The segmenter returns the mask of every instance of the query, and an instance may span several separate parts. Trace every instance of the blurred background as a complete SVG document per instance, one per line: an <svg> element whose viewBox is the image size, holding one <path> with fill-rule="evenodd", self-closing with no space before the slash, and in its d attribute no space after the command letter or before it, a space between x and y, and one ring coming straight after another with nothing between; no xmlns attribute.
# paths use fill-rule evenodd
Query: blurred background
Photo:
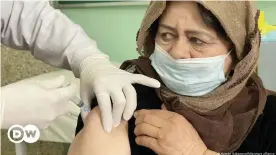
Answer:
<svg viewBox="0 0 276 155"><path fill-rule="evenodd" d="M136 51L136 34L145 12L148 2L95 2L86 4L78 2L61 2L55 1L52 2L53 6L65 13L73 22L82 26L83 28L92 39L96 40L100 49L109 56L112 62L120 64L125 60L137 58L138 54ZM13 50L2 45L1 48L1 86L40 74L60 70L49 66L38 60L34 60L30 53ZM256 5L264 14L264 18L262 22L264 31L266 32L263 36L263 44L262 42L260 61L258 71L259 74L264 81L266 87L276 91L276 71L272 72L272 66L276 67L276 62L271 59L276 57L276 34L272 38L273 31L268 27L276 24L276 1L256 1ZM73 132L70 138L48 136L52 138L47 138L47 134L46 132L39 142L28 145L28 155L61 155L66 154L70 141L73 137ZM14 144L9 141L6 135L7 131L5 130L1 130L2 146L1 153L4 155L14 155ZM55 136L53 127L50 127L48 132ZM61 130L73 131L74 129L68 129L65 124ZM61 121L56 121L56 124L63 126L63 124L57 124Z"/></svg>

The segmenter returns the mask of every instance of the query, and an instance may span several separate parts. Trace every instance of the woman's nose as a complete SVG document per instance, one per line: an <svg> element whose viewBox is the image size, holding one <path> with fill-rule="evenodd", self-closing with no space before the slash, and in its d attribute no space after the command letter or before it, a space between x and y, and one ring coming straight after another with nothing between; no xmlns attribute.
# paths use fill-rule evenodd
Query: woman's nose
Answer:
<svg viewBox="0 0 276 155"><path fill-rule="evenodd" d="M190 47L190 46L186 41L182 40L180 41L175 42L175 44L173 44L171 48L168 52L173 58L178 59L184 59L191 58Z"/></svg>

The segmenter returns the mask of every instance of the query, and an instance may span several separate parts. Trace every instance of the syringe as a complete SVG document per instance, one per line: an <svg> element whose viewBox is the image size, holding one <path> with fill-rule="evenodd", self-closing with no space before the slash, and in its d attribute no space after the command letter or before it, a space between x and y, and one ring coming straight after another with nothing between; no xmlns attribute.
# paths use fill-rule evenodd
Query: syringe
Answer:
<svg viewBox="0 0 276 155"><path fill-rule="evenodd" d="M91 110L90 105L85 104L77 97L75 97L70 100L77 105L80 109L81 111L81 116L83 121L83 123L85 119L88 114Z"/></svg>

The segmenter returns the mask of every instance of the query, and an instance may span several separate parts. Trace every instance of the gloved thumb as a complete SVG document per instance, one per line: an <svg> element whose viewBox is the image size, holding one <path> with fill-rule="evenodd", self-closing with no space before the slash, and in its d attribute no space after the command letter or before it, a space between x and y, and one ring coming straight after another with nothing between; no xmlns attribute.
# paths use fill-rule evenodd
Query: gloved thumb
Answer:
<svg viewBox="0 0 276 155"><path fill-rule="evenodd" d="M84 104L89 105L90 105L90 104L92 100L95 96L95 94L92 88L89 84L86 84L84 80L79 81L81 82L80 89L80 97Z"/></svg>
<svg viewBox="0 0 276 155"><path fill-rule="evenodd" d="M60 96L60 100L64 100L68 101L72 99L72 98L76 96L77 92L77 88L75 84L71 84L71 85L61 88L59 88L52 92L55 94L61 94Z"/></svg>
<svg viewBox="0 0 276 155"><path fill-rule="evenodd" d="M65 76L61 75L62 76L55 77L50 79L38 81L36 82L39 84L43 87L47 89L53 89L62 87L62 86L65 82Z"/></svg>
<svg viewBox="0 0 276 155"><path fill-rule="evenodd" d="M160 83L159 81L149 77L139 74L134 74L132 75L133 77L131 82L134 83L136 83L150 87L157 88L159 88L161 84Z"/></svg>
<svg viewBox="0 0 276 155"><path fill-rule="evenodd" d="M53 91L51 91L50 96L56 97L57 102L56 106L58 106L55 108L58 116L60 116L64 114L69 112L69 104L71 99L76 96L77 90L77 88L75 84L71 84L71 85L61 88L56 89Z"/></svg>

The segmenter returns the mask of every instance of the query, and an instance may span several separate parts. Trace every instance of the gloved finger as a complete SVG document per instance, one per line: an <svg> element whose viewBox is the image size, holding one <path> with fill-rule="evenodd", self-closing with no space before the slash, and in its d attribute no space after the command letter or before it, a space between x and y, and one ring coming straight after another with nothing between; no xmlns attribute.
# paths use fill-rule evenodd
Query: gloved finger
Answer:
<svg viewBox="0 0 276 155"><path fill-rule="evenodd" d="M57 112L58 116L57 117L61 116L68 113L70 109L70 102L68 101L64 101L60 104L59 104L58 108L59 107Z"/></svg>
<svg viewBox="0 0 276 155"><path fill-rule="evenodd" d="M81 81L80 88L80 97L82 101L85 105L90 105L92 101L93 96L94 98L94 93L92 88L91 85L85 83L85 81L81 80L80 83Z"/></svg>
<svg viewBox="0 0 276 155"><path fill-rule="evenodd" d="M112 112L113 110L112 116L113 114L113 126L115 127L119 126L119 125L121 121L122 115L126 104L126 100L124 95L122 91L118 90L115 90L118 92L112 93L111 92L111 97L113 104L113 108Z"/></svg>
<svg viewBox="0 0 276 155"><path fill-rule="evenodd" d="M160 82L159 81L149 77L139 74L133 74L132 77L133 75L131 82L132 83L136 83L150 87L157 88L161 87L160 86Z"/></svg>
<svg viewBox="0 0 276 155"><path fill-rule="evenodd" d="M53 89L62 87L63 83L64 85L65 80L65 76L61 75L62 76L55 77L50 79L38 81L36 82L39 84L43 87L47 89Z"/></svg>
<svg viewBox="0 0 276 155"><path fill-rule="evenodd" d="M66 113L68 113L69 109L70 100L75 96L76 96L76 86L77 85L73 84L66 87L60 88L59 88L51 92L52 96L56 96L57 97L56 99L57 105L53 107L56 107L56 114L58 115L54 117L58 117Z"/></svg>
<svg viewBox="0 0 276 155"><path fill-rule="evenodd" d="M59 100L62 101L68 101L75 96L76 96L77 91L76 89L76 85L74 84L72 84L68 86L67 87L59 88L52 92L55 94L55 93L60 94L60 96Z"/></svg>
<svg viewBox="0 0 276 155"><path fill-rule="evenodd" d="M98 103L101 113L102 122L104 130L109 133L111 132L112 128L112 124L113 122L112 117L112 113L110 97L108 94L104 94L102 93L100 94L96 94L97 99Z"/></svg>
<svg viewBox="0 0 276 155"><path fill-rule="evenodd" d="M124 93L126 98L126 105L124 111L123 117L127 122L130 119L134 112L137 106L137 96L136 91L132 85L128 85L124 87L123 90Z"/></svg>

